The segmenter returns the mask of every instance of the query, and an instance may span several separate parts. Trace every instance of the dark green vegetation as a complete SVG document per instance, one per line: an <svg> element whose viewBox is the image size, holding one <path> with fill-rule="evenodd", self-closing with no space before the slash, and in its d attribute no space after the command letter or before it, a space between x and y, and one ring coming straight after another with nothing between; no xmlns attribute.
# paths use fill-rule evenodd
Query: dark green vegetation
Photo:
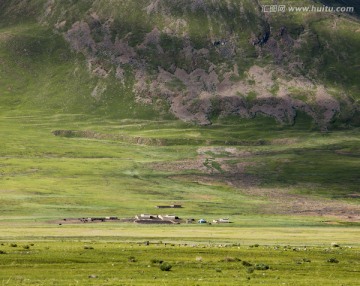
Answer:
<svg viewBox="0 0 360 286"><path fill-rule="evenodd" d="M143 243L91 242L57 241L51 242L18 243L16 248L9 246L9 243L3 243L0 247L7 254L0 254L0 281L6 285L186 285L277 285L281 284L294 285L357 285L356 274L359 268L359 249L344 247L339 248L319 247L264 246L252 247L232 245L222 246L216 244L192 245L162 243L155 242L145 247ZM162 272L160 268L171 264L173 268ZM84 245L93 247L86 249Z"/></svg>

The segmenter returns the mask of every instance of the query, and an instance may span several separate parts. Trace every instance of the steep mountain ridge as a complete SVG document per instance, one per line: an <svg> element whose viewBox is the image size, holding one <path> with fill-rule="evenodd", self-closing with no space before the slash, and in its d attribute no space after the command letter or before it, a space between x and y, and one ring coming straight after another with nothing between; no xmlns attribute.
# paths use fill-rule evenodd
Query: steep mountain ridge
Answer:
<svg viewBox="0 0 360 286"><path fill-rule="evenodd" d="M114 97L122 97L124 87L139 105L150 105L160 114L170 112L180 119L208 126L214 118L234 115L249 119L261 113L273 117L280 123L294 124L298 113L305 113L313 119L320 128L325 129L335 122L339 125L359 125L359 85L357 77L360 60L360 23L345 14L304 13L263 13L260 5L273 4L273 1L230 0L226 1L200 0L191 1L185 0L100 1L24 1L18 0L2 2L3 24L12 19L15 23L25 15L33 15L42 26L51 28L54 33L60 35L68 42L71 49L84 57L88 71L96 83L88 92L95 104L102 104L105 95L110 89ZM277 1L284 4L315 5L318 1ZM123 89L110 87L114 81Z"/></svg>

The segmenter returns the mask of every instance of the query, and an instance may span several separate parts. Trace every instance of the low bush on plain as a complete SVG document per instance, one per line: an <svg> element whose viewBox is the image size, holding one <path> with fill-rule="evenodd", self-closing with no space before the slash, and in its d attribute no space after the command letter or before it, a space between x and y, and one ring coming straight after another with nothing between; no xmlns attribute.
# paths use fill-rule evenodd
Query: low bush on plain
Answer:
<svg viewBox="0 0 360 286"><path fill-rule="evenodd" d="M252 266L252 264L246 261L242 261L242 265L246 267L248 267Z"/></svg>
<svg viewBox="0 0 360 286"><path fill-rule="evenodd" d="M246 272L250 274L254 272L255 268L253 267L248 267L246 270Z"/></svg>
<svg viewBox="0 0 360 286"><path fill-rule="evenodd" d="M237 262L241 261L241 259L232 257L226 257L221 261L226 262Z"/></svg>
<svg viewBox="0 0 360 286"><path fill-rule="evenodd" d="M172 267L172 265L166 262L165 262L161 264L160 267L161 271L170 271L170 270Z"/></svg>
<svg viewBox="0 0 360 286"><path fill-rule="evenodd" d="M162 264L163 262L163 260L157 259L152 259L149 261L153 264Z"/></svg>
<svg viewBox="0 0 360 286"><path fill-rule="evenodd" d="M335 258L331 258L327 260L327 262L332 263L339 263L339 260Z"/></svg>
<svg viewBox="0 0 360 286"><path fill-rule="evenodd" d="M268 265L261 263L260 264L256 264L254 268L256 269L254 270L268 270L270 267Z"/></svg>

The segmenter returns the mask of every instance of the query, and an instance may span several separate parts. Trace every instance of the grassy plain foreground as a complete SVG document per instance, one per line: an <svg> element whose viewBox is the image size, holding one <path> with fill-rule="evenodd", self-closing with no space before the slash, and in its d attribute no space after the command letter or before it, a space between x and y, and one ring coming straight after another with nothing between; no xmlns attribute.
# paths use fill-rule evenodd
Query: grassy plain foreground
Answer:
<svg viewBox="0 0 360 286"><path fill-rule="evenodd" d="M63 240L59 241L39 241L2 243L0 247L2 252L0 263L0 280L3 285L357 285L356 277L359 271L359 248L339 247L340 248L326 247L261 246L263 245L242 246L238 244L218 244L214 243L196 244L153 242L146 246L142 243L124 243L111 241L86 241ZM168 262L172 267L169 271L161 271L159 266Z"/></svg>
<svg viewBox="0 0 360 286"><path fill-rule="evenodd" d="M313 130L305 137L308 126L292 128L278 126L267 121L238 121L236 128L234 122L223 122L206 129L171 121L162 122L121 120L102 120L84 115L34 113L23 114L1 110L1 157L0 280L3 285L357 285L360 230L358 224L358 203L356 199L359 161L358 136L354 129L323 134ZM182 218L190 217L212 219L229 216L233 223L226 225L178 225L160 226L125 223L58 224L58 220L69 217L107 216L131 217L139 213L156 213L155 204L181 203L184 207L175 211ZM105 135L99 138L79 136L69 137L54 136L52 130L92 130ZM166 144L155 145L155 141L129 142L134 138L162 138ZM172 266L171 271L161 271L159 261L169 262ZM243 169L230 168L242 163ZM340 247L331 247L332 242L340 243ZM265 123L269 131L261 131ZM120 140L115 135L127 135ZM234 142L228 144L223 138Z"/></svg>

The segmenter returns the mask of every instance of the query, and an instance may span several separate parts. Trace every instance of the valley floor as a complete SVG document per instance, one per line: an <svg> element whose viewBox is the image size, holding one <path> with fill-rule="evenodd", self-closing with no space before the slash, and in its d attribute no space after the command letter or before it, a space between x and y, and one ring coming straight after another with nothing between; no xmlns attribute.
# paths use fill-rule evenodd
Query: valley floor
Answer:
<svg viewBox="0 0 360 286"><path fill-rule="evenodd" d="M41 240L20 240L2 241L0 248L0 280L3 285L358 285L359 264L358 257L360 248L346 245L332 245L314 246L273 245L261 244L243 245L239 243L223 243L215 241L201 242L190 242L158 240L147 241L138 238L131 242L123 242L116 239L106 240L94 239L90 237L79 239L70 239L65 237L61 239ZM160 266L171 265L170 271L162 271Z"/></svg>
<svg viewBox="0 0 360 286"><path fill-rule="evenodd" d="M148 121L101 119L84 115L68 114L22 113L0 110L0 158L0 245L0 280L3 285L267 285L356 285L359 266L359 176L360 160L358 129L341 130L325 133L309 131L307 121L294 127L281 126L262 119L219 122L207 128L171 121ZM216 224L144 225L127 222L60 224L60 220L66 218L110 217L129 218L141 214L173 214L185 220L190 218L211 220L228 217L232 223L225 225ZM171 263L171 271L160 271L159 260ZM183 205L177 209L157 209L156 205ZM74 130L79 132L53 132L56 130ZM341 247L332 247L331 243L338 243Z"/></svg>

